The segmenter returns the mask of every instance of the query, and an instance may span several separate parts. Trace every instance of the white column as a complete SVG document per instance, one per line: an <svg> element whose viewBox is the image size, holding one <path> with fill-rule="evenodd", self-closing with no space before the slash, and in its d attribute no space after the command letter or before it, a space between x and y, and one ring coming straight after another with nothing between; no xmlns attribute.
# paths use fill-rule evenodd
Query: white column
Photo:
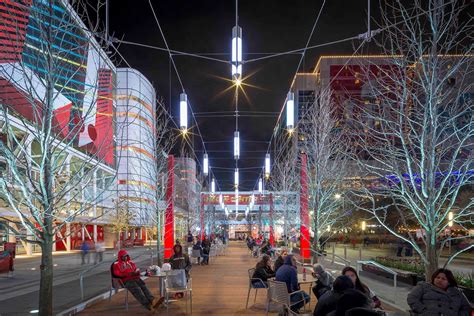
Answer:
<svg viewBox="0 0 474 316"><path fill-rule="evenodd" d="M71 230L70 223L66 223L66 251L70 252L71 250Z"/></svg>

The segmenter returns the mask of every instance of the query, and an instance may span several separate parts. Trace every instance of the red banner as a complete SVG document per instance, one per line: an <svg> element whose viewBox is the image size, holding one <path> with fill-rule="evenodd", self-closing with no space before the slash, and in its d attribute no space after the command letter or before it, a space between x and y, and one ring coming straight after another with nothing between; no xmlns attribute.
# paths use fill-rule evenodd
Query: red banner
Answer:
<svg viewBox="0 0 474 316"><path fill-rule="evenodd" d="M173 201L174 191L174 156L170 155L168 157L168 174L166 196L167 206L165 214L165 218L164 245L164 258L169 259L172 254L172 249L174 245L174 205Z"/></svg>
<svg viewBox="0 0 474 316"><path fill-rule="evenodd" d="M302 153L301 156L301 169L300 173L301 181L300 207L300 254L303 259L310 259L310 242L309 225L308 202L308 194L307 171L307 159L306 154Z"/></svg>
<svg viewBox="0 0 474 316"><path fill-rule="evenodd" d="M216 205L220 204L219 201L219 194L203 194L203 203L206 205ZM254 205L260 205L268 203L268 197L261 194L254 194ZM250 204L252 194L239 194L239 205L246 205ZM235 194L223 194L223 203L227 205L235 205Z"/></svg>

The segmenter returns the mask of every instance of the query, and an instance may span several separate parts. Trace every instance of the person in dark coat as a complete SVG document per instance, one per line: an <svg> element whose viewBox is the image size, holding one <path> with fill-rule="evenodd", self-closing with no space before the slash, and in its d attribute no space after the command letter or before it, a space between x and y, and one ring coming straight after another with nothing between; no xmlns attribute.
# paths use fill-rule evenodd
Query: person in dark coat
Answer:
<svg viewBox="0 0 474 316"><path fill-rule="evenodd" d="M379 298L370 290L368 286L363 283L362 282L359 277L356 270L354 268L350 267L345 267L342 271L342 275L346 275L350 277L353 282L355 286L355 289L361 292L367 296L370 300L371 306L375 308L381 308L381 302Z"/></svg>
<svg viewBox="0 0 474 316"><path fill-rule="evenodd" d="M287 286L288 293L290 293L290 303L296 303L290 307L292 311L296 312L307 303L310 299L309 295L303 291L300 292L297 275L296 260L293 255L288 255L284 260L284 265L279 268L276 274L275 279L276 281L285 282Z"/></svg>
<svg viewBox="0 0 474 316"><path fill-rule="evenodd" d="M275 261L274 265L274 269L275 273L277 272L280 267L284 264L284 259L287 255L288 254L286 250L283 250Z"/></svg>
<svg viewBox="0 0 474 316"><path fill-rule="evenodd" d="M318 300L325 292L331 290L333 282L334 282L334 278L329 272L325 271L324 267L320 264L315 264L313 268L313 272L312 274L317 280L316 284L312 289L313 293Z"/></svg>
<svg viewBox="0 0 474 316"><path fill-rule="evenodd" d="M336 310L337 304L338 299L346 290L355 288L351 279L347 276L342 275L337 277L333 284L332 290L328 291L321 296L318 300L313 315L316 316L325 316L332 312Z"/></svg>
<svg viewBox="0 0 474 316"><path fill-rule="evenodd" d="M188 255L183 253L182 246L178 244L176 244L173 248L173 254L169 260L170 265L173 270L181 269L185 269L186 276L189 280L189 273L192 267L192 265Z"/></svg>
<svg viewBox="0 0 474 316"><path fill-rule="evenodd" d="M356 289L348 289L341 294L336 303L336 309L335 316L345 316L347 311L356 308L363 308L367 310L371 311L372 309L369 298L365 294L360 291Z"/></svg>
<svg viewBox="0 0 474 316"><path fill-rule="evenodd" d="M472 311L471 307L467 299L459 289L456 281L451 271L447 269L439 269L434 272L431 279L431 283L425 282L421 282L415 287L410 292L407 297L407 302L410 307L413 314L416 315L429 315L458 316L470 316Z"/></svg>
<svg viewBox="0 0 474 316"><path fill-rule="evenodd" d="M254 279L260 279L258 280L254 280L252 281L252 285L257 288L264 288L268 287L268 285L267 280L275 276L275 272L271 269L271 260L269 256L268 255L264 255L260 261L256 264L256 269L252 277Z"/></svg>

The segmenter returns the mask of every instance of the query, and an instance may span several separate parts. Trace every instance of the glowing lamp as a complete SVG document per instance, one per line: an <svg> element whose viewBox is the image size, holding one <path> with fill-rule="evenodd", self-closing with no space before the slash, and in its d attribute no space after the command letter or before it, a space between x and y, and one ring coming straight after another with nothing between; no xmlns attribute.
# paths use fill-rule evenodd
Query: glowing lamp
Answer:
<svg viewBox="0 0 474 316"><path fill-rule="evenodd" d="M209 171L209 165L208 154L204 154L203 165L203 173L206 175L208 175Z"/></svg>
<svg viewBox="0 0 474 316"><path fill-rule="evenodd" d="M361 230L364 231L366 230L366 221L362 221L361 224Z"/></svg>
<svg viewBox="0 0 474 316"><path fill-rule="evenodd" d="M239 185L239 172L238 168L236 168L234 174L234 184L237 189Z"/></svg>
<svg viewBox="0 0 474 316"><path fill-rule="evenodd" d="M216 180L212 179L211 184L211 193L214 194L215 192L215 181Z"/></svg>
<svg viewBox="0 0 474 316"><path fill-rule="evenodd" d="M187 103L187 96L185 93L181 93L180 96L180 127L182 131L186 131L188 126Z"/></svg>
<svg viewBox="0 0 474 316"><path fill-rule="evenodd" d="M263 182L261 178L260 177L258 184L258 189L259 193L263 193Z"/></svg>
<svg viewBox="0 0 474 316"><path fill-rule="evenodd" d="M268 178L269 178L270 174L270 154L267 153L265 157L265 177Z"/></svg>
<svg viewBox="0 0 474 316"><path fill-rule="evenodd" d="M453 212L449 212L448 214L448 218L449 222L448 221L448 226L451 227L453 226Z"/></svg>
<svg viewBox="0 0 474 316"><path fill-rule="evenodd" d="M234 133L234 159L239 159L240 155L240 140L239 133L240 132L236 131Z"/></svg>
<svg viewBox="0 0 474 316"><path fill-rule="evenodd" d="M238 26L234 26L232 30L232 78L235 80L240 80L242 75L242 28Z"/></svg>
<svg viewBox="0 0 474 316"><path fill-rule="evenodd" d="M287 129L292 130L294 127L294 93L290 92L289 92L287 96L286 107L286 125Z"/></svg>

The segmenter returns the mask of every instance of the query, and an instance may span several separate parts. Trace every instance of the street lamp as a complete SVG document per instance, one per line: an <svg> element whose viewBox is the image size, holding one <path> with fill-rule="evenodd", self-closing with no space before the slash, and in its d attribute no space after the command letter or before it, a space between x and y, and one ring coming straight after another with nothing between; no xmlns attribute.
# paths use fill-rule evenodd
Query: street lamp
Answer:
<svg viewBox="0 0 474 316"><path fill-rule="evenodd" d="M209 165L208 154L204 154L203 165L203 171L204 175L206 175L207 176L209 172Z"/></svg>
<svg viewBox="0 0 474 316"><path fill-rule="evenodd" d="M240 132L236 131L234 133L234 159L239 159L240 155L240 138L239 133Z"/></svg>
<svg viewBox="0 0 474 316"><path fill-rule="evenodd" d="M187 104L187 96L184 92L180 94L180 127L182 132L185 133L186 133L188 125L188 121Z"/></svg>
<svg viewBox="0 0 474 316"><path fill-rule="evenodd" d="M448 214L448 218L449 222L448 221L448 226L451 227L453 226L453 212L449 212Z"/></svg>
<svg viewBox="0 0 474 316"><path fill-rule="evenodd" d="M270 175L270 155L268 152L265 157L265 177L268 179Z"/></svg>
<svg viewBox="0 0 474 316"><path fill-rule="evenodd" d="M294 125L294 93L290 92L289 92L287 96L286 109L286 126L288 130L291 133L293 131Z"/></svg>
<svg viewBox="0 0 474 316"><path fill-rule="evenodd" d="M236 83L240 83L240 80L242 76L242 28L236 25L232 29L232 77Z"/></svg>
<svg viewBox="0 0 474 316"><path fill-rule="evenodd" d="M260 178L258 182L258 190L260 194L263 193L263 180Z"/></svg>

